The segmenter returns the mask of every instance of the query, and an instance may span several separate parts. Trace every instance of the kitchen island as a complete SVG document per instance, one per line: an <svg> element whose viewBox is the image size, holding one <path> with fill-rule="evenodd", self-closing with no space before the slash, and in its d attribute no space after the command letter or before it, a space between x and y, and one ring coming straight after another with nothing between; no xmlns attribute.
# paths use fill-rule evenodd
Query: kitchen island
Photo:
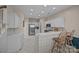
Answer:
<svg viewBox="0 0 79 59"><path fill-rule="evenodd" d="M40 33L36 35L36 41L35 45L36 43L36 49L35 47L36 51L36 52L43 53L49 53L53 45L53 38L58 37L61 32L61 31L57 32L52 32Z"/></svg>

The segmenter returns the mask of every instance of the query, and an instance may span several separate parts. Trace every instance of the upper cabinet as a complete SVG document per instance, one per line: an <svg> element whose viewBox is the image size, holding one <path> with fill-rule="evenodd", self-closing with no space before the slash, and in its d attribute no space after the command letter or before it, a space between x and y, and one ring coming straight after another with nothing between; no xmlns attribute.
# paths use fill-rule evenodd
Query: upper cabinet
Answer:
<svg viewBox="0 0 79 59"><path fill-rule="evenodd" d="M18 28L19 26L19 17L15 12L11 11L8 13L8 23L7 21L8 25L8 28Z"/></svg>
<svg viewBox="0 0 79 59"><path fill-rule="evenodd" d="M0 10L0 33L4 33L6 31L7 23L7 8L4 8L2 5L2 8Z"/></svg>
<svg viewBox="0 0 79 59"><path fill-rule="evenodd" d="M20 25L20 18L19 17L15 12L14 17L15 21L14 19L15 26L13 27L18 28Z"/></svg>
<svg viewBox="0 0 79 59"><path fill-rule="evenodd" d="M51 27L64 27L64 17L57 17L57 18L46 21L45 24L51 24Z"/></svg>
<svg viewBox="0 0 79 59"><path fill-rule="evenodd" d="M3 20L3 11L4 10L0 9L0 30L2 28Z"/></svg>

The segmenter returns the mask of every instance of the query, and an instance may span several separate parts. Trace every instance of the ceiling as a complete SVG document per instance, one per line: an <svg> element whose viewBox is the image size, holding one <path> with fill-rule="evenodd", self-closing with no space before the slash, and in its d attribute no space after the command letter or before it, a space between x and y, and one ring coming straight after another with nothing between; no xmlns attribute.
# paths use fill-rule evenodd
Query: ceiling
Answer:
<svg viewBox="0 0 79 59"><path fill-rule="evenodd" d="M57 13L70 7L72 6L68 5L11 5L11 6L14 10L22 12L25 16L31 18L35 18L46 17Z"/></svg>

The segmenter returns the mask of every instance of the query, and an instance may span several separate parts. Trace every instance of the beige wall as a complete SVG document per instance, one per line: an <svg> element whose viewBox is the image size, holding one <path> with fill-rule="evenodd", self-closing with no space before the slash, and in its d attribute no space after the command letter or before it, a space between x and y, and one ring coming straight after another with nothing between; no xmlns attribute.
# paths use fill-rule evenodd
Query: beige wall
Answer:
<svg viewBox="0 0 79 59"><path fill-rule="evenodd" d="M63 16L65 20L65 29L68 31L75 30L76 31L75 34L78 35L79 35L79 6L74 6L70 8L59 13L51 16L45 19L48 20L58 17Z"/></svg>

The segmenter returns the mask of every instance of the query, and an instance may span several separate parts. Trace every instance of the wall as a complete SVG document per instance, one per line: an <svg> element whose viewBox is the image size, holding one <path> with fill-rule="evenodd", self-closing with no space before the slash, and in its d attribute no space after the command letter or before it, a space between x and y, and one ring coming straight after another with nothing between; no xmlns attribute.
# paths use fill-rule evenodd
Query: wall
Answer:
<svg viewBox="0 0 79 59"><path fill-rule="evenodd" d="M56 18L61 16L64 17L65 21L65 28L68 32L69 31L75 30L75 34L78 35L79 35L79 6L72 6L71 8L61 11L61 12L54 15L52 15L46 18L46 20L48 20Z"/></svg>

